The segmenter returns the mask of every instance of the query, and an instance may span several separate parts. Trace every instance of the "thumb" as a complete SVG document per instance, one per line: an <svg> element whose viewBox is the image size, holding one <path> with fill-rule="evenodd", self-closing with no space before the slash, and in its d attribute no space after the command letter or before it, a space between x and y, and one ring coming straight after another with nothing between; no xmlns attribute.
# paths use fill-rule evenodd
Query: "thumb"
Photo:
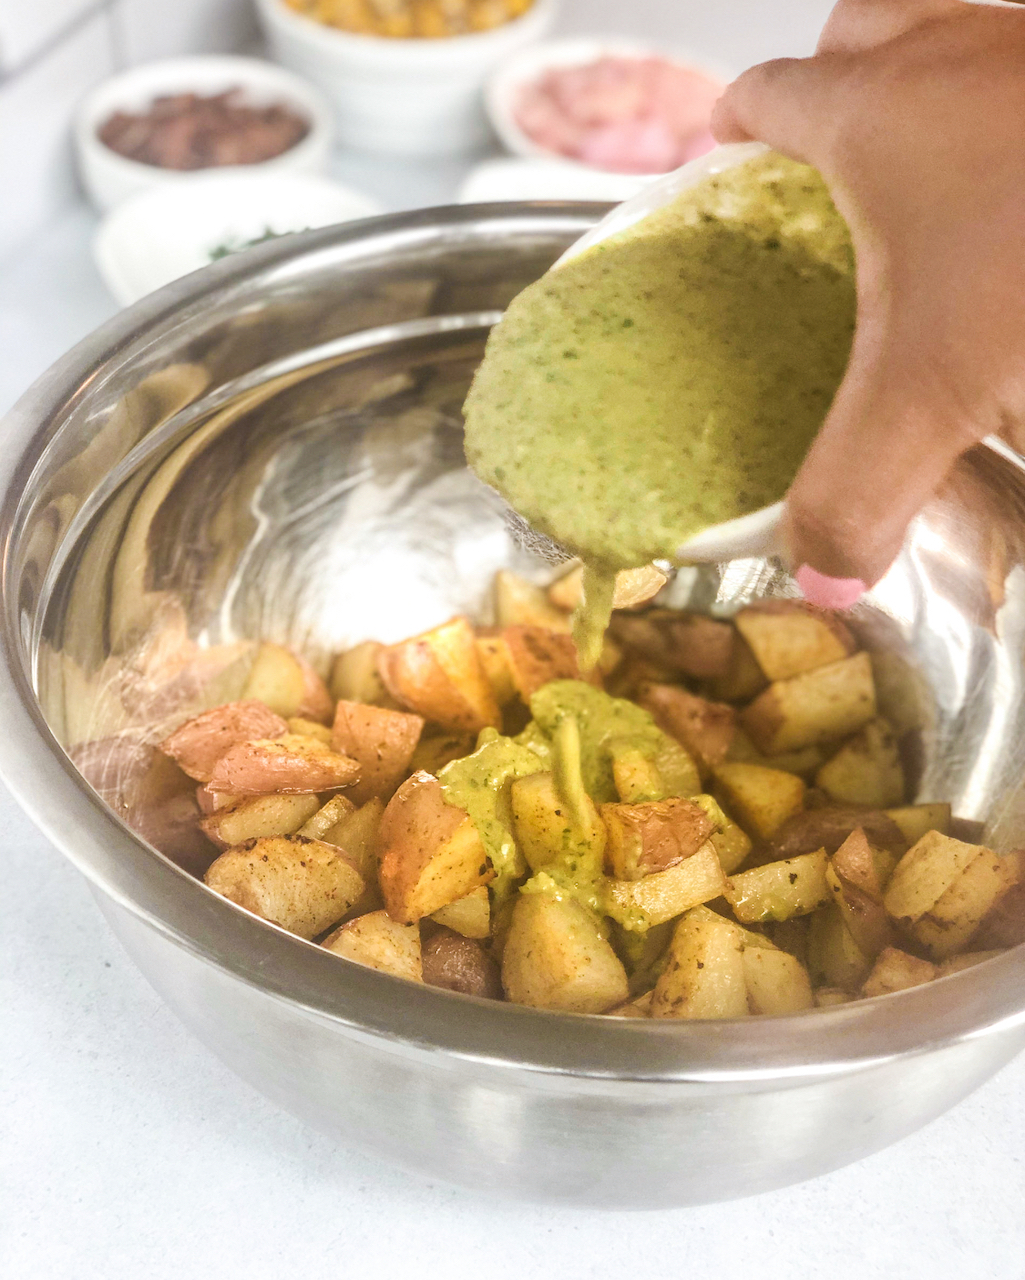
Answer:
<svg viewBox="0 0 1025 1280"><path fill-rule="evenodd" d="M908 524L941 484L961 454L986 435L990 427L961 401L944 365L941 351L918 332L902 336L863 303L848 370L824 423L787 495L782 535L797 570L797 580L808 599L825 607L846 607L883 576L901 548Z"/></svg>
<svg viewBox="0 0 1025 1280"><path fill-rule="evenodd" d="M758 140L795 159L815 164L815 153L820 152L849 60L844 53L824 53L808 59L781 59L754 66L731 83L715 105L711 122L711 130L718 143Z"/></svg>

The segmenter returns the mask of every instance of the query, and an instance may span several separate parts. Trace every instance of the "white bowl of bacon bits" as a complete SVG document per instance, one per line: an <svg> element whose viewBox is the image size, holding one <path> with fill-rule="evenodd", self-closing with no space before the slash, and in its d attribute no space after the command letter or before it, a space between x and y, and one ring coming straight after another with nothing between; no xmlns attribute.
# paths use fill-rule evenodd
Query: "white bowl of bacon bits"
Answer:
<svg viewBox="0 0 1025 1280"><path fill-rule="evenodd" d="M242 171L319 173L326 167L333 140L332 112L317 89L289 71L257 58L204 55L165 60L137 66L100 84L81 104L75 121L74 136L80 174L89 197L100 210L108 210L137 193L156 186L187 182L197 175L227 169Z"/></svg>
<svg viewBox="0 0 1025 1280"><path fill-rule="evenodd" d="M626 40L573 39L541 43L507 60L492 77L486 89L487 108L493 126L506 147L519 156L556 158L570 165L647 180L674 169L712 149L715 144L710 132L711 109L731 77L730 73L684 56Z"/></svg>

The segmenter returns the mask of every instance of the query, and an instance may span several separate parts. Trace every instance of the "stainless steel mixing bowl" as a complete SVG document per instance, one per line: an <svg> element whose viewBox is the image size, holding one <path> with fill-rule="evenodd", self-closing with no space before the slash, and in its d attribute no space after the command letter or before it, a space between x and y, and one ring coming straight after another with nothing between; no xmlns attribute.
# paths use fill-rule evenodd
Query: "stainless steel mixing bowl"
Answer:
<svg viewBox="0 0 1025 1280"><path fill-rule="evenodd" d="M132 723L154 723L229 692L243 660L224 648L212 687L201 659L175 666L188 633L206 648L260 636L298 645L323 662L334 649L367 637L396 638L462 610L483 617L492 571L518 557L495 506L462 465L459 406L489 327L507 301L597 218L598 206L505 205L420 212L287 238L183 280L120 315L43 376L3 424L1 767L10 788L51 839L90 880L110 924L152 984L195 1032L244 1078L313 1125L409 1169L496 1195L598 1205L650 1207L727 1199L787 1184L850 1162L912 1131L963 1097L1025 1045L1025 947L929 987L794 1017L679 1024L549 1014L410 985L323 952L239 910L137 837L80 775L63 747L114 735L126 777L138 752ZM918 523L902 559L857 618L866 641L895 655L880 661L881 680L903 671L902 717L920 752L919 796L951 799L961 817L983 819L997 848L1013 846L1024 808L1025 478L1020 461L995 447L977 449ZM680 578L678 596L712 605L773 587L768 566L747 562ZM924 681L907 708L909 671ZM100 783L114 801L121 778Z"/></svg>

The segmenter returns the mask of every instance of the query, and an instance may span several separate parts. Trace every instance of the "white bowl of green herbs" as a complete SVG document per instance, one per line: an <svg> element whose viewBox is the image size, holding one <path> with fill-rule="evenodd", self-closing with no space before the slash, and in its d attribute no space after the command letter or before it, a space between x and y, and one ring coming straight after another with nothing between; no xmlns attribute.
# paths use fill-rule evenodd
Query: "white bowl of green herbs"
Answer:
<svg viewBox="0 0 1025 1280"><path fill-rule="evenodd" d="M170 282L232 254L286 234L372 216L382 211L373 198L325 178L301 174L238 174L218 173L196 177L188 184L150 189L124 202L104 218L93 241L94 259L105 283L118 302L126 306Z"/></svg>

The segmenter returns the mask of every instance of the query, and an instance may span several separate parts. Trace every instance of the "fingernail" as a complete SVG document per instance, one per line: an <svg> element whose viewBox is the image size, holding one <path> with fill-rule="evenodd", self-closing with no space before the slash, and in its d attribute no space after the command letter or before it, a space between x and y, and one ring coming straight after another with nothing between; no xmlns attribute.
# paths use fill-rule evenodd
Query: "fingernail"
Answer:
<svg viewBox="0 0 1025 1280"><path fill-rule="evenodd" d="M805 598L811 603L824 608L837 609L847 609L853 606L867 590L865 582L858 578L837 578L822 574L810 566L805 564L798 569L795 575L796 582Z"/></svg>

